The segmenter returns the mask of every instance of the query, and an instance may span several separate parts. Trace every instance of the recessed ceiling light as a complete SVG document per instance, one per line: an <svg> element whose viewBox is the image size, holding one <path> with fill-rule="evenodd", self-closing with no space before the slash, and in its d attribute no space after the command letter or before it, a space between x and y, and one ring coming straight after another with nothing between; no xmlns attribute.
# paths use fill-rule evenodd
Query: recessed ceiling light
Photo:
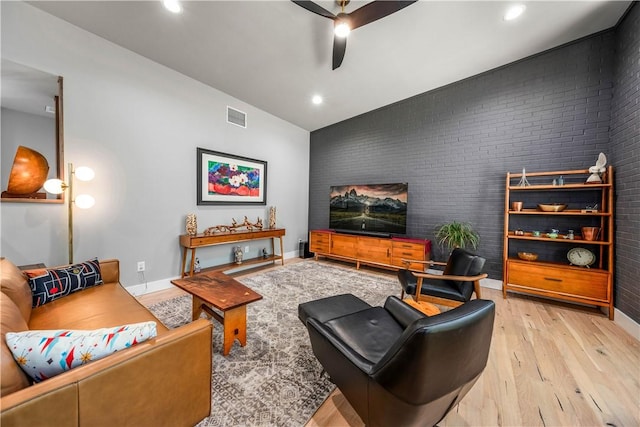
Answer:
<svg viewBox="0 0 640 427"><path fill-rule="evenodd" d="M314 95L312 98L312 103L316 105L322 104L323 100L322 96L318 95Z"/></svg>
<svg viewBox="0 0 640 427"><path fill-rule="evenodd" d="M163 4L165 8L173 13L181 13L182 11L182 7L179 2L178 0L163 0Z"/></svg>
<svg viewBox="0 0 640 427"><path fill-rule="evenodd" d="M519 5L514 5L509 8L505 14L503 18L504 20L508 21L513 20L519 17L525 10L526 8L527 7L521 4L517 4Z"/></svg>

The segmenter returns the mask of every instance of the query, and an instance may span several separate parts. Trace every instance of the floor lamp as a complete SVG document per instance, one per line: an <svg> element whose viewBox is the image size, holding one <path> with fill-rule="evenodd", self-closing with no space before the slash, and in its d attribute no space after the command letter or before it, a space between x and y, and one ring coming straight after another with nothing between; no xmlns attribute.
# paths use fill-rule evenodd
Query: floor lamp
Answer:
<svg viewBox="0 0 640 427"><path fill-rule="evenodd" d="M74 169L72 163L68 163L68 183L58 179L51 179L46 181L43 188L48 192L54 194L60 194L67 190L68 192L68 236L69 264L73 264L73 205L75 204L78 208L87 209L91 207L95 204L95 200L92 196L85 194L77 195L74 200L73 189L74 178L83 181L89 181L93 179L95 175L91 168L82 166Z"/></svg>

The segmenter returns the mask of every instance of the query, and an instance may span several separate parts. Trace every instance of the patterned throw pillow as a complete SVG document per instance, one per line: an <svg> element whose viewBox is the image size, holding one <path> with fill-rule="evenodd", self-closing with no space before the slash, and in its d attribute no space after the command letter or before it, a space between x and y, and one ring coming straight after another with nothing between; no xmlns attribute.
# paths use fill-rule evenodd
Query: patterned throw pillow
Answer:
<svg viewBox="0 0 640 427"><path fill-rule="evenodd" d="M103 283L99 263L97 258L85 262L52 269L47 269L27 270L24 273L28 278L32 293L32 305L34 308L63 297L77 291Z"/></svg>
<svg viewBox="0 0 640 427"><path fill-rule="evenodd" d="M151 338L157 336L156 322L150 321L139 323L95 330L35 330L16 333L10 332L6 333L6 342L16 361L25 372L36 382L40 382L78 366L107 356L117 351L125 349Z"/></svg>

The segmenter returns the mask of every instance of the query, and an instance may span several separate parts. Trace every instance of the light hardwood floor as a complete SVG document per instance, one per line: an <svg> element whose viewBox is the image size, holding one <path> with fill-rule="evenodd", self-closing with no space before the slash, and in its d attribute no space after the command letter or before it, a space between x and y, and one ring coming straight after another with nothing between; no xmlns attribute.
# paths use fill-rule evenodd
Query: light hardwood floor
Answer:
<svg viewBox="0 0 640 427"><path fill-rule="evenodd" d="M488 365L480 379L457 407L453 409L439 425L446 426L640 426L640 343L599 311L595 309L511 294L504 300L500 291L482 288L484 298L496 301L496 314L493 337ZM308 423L306 427L322 427L363 426L362 421L337 389L327 399ZM170 290L142 296L143 304L149 304L178 295L183 291Z"/></svg>

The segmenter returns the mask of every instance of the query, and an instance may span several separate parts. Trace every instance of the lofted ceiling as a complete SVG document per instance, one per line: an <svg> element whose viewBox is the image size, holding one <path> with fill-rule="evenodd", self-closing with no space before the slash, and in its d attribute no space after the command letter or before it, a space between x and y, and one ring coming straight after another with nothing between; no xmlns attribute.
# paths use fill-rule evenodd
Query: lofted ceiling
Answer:
<svg viewBox="0 0 640 427"><path fill-rule="evenodd" d="M614 26L630 5L631 1L524 1L526 12L514 21L502 20L506 9L516 2L494 1L419 1L398 12L357 29L349 35L344 62L340 68L331 70L333 21L314 14L287 0L237 1L183 1L184 12L176 16L167 11L160 1L29 1L32 5L112 42L213 87L309 131L315 130L456 81L469 77ZM336 14L340 7L333 1L317 1L322 6ZM349 12L369 2L353 0L344 11ZM317 93L325 99L321 105L312 104L311 99Z"/></svg>

